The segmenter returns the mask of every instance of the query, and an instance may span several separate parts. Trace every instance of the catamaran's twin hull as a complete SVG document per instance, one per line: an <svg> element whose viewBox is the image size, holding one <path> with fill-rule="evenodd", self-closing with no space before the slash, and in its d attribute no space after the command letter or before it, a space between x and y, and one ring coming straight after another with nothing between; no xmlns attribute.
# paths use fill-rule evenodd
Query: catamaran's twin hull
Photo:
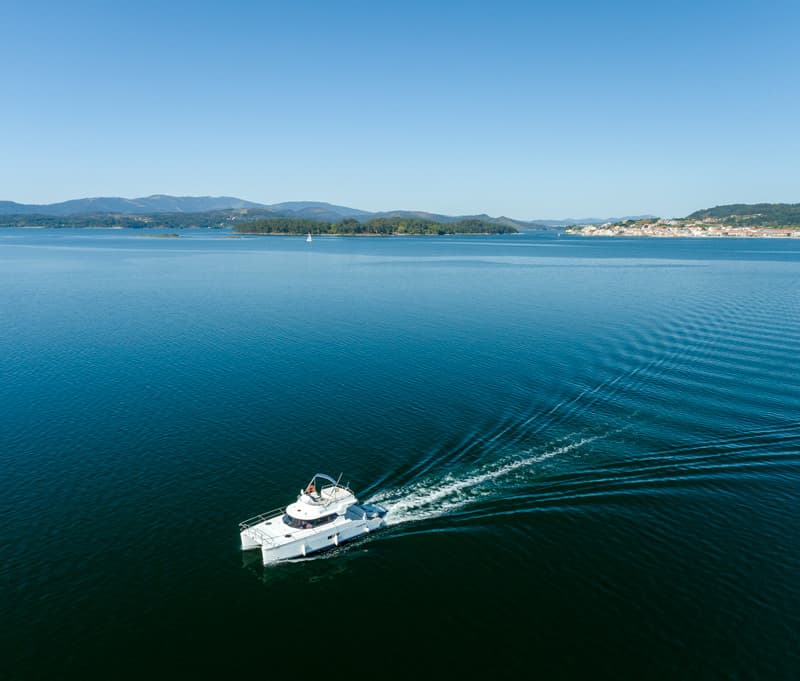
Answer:
<svg viewBox="0 0 800 681"><path fill-rule="evenodd" d="M383 520L379 518L356 521L352 521L343 526L333 527L322 533L300 539L278 546L270 546L265 544L261 546L262 562L266 565L283 560L300 558L334 548L340 545L358 538L383 526Z"/></svg>
<svg viewBox="0 0 800 681"><path fill-rule="evenodd" d="M262 554L262 563L266 565L284 560L300 558L334 548L363 536L384 526L384 519L380 516L335 522L326 528L318 528L316 532L301 533L295 538L283 537L279 538L264 536L256 527L245 529L241 533L242 550L260 549Z"/></svg>

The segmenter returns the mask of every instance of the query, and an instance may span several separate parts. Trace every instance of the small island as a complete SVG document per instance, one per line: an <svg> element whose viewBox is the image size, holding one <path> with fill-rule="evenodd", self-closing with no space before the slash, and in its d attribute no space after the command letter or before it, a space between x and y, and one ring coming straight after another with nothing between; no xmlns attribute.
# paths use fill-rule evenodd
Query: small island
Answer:
<svg viewBox="0 0 800 681"><path fill-rule="evenodd" d="M800 204L733 204L697 211L684 218L656 218L632 219L595 225L575 225L565 229L566 233L587 236L661 237L720 238L800 238Z"/></svg>
<svg viewBox="0 0 800 681"><path fill-rule="evenodd" d="M358 236L439 235L472 234L488 235L493 234L511 234L518 233L517 229L511 226L475 218L471 218L447 222L439 222L418 218L395 217L391 218L382 217L368 220L363 222L350 218L331 223L308 219L290 218L272 218L256 220L233 225L233 229L237 234L260 235L304 235L308 233L315 235Z"/></svg>

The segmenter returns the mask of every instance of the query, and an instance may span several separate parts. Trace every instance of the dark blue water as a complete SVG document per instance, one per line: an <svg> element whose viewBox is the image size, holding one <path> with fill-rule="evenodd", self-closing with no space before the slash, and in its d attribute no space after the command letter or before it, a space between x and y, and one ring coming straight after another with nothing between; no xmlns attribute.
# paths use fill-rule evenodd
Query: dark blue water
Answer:
<svg viewBox="0 0 800 681"><path fill-rule="evenodd" d="M475 673L550 678L798 678L800 655L800 242L788 240L618 240L552 236L377 238L229 238L222 232L182 232L179 239L145 238L132 231L0 230L0 562L3 679L261 676L309 669L332 677ZM390 507L388 530L323 557L266 569L239 550L237 521L288 502L316 470L343 476L361 497Z"/></svg>

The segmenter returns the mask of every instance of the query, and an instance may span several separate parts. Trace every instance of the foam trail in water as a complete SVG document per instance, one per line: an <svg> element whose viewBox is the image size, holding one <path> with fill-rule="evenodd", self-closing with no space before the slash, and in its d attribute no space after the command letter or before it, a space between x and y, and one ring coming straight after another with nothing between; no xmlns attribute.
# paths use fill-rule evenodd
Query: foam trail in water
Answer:
<svg viewBox="0 0 800 681"><path fill-rule="evenodd" d="M439 517L463 508L482 499L497 493L491 484L520 470L574 450L596 440L607 436L607 434L587 437L575 442L544 452L527 456L520 458L509 459L490 465L484 469L459 476L449 473L443 478L436 480L423 480L394 489L380 492L367 501L381 504L388 509L386 520L387 525L395 525L407 522Z"/></svg>

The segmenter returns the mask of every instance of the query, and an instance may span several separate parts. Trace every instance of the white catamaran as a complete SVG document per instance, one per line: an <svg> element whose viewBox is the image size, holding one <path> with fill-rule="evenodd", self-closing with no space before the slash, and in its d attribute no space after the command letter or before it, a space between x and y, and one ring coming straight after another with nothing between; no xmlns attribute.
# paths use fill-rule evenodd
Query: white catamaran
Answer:
<svg viewBox="0 0 800 681"><path fill-rule="evenodd" d="M242 550L261 549L263 565L283 560L301 557L331 548L383 527L387 509L375 504L360 504L352 491L328 475L317 473L299 494L296 501L285 508L266 512L239 524Z"/></svg>

